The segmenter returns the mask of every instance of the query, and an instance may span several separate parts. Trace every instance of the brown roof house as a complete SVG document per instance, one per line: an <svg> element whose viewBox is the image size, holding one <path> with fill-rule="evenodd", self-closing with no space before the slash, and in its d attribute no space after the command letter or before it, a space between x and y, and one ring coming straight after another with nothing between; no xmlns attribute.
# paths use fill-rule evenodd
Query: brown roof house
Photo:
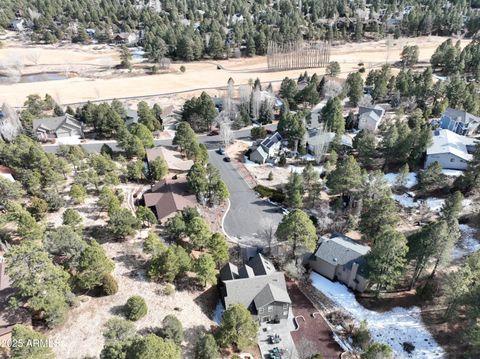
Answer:
<svg viewBox="0 0 480 359"><path fill-rule="evenodd" d="M146 154L148 164L158 158L164 159L167 164L170 173L175 173L179 174L188 172L193 165L193 161L184 159L179 152L164 146L160 146L149 149L147 149Z"/></svg>
<svg viewBox="0 0 480 359"><path fill-rule="evenodd" d="M344 235L338 234L334 234L321 237L316 250L311 256L308 263L311 269L329 279L333 281L336 280L345 284L350 288L357 291L362 292L366 289L367 281L365 277L364 268L365 264L364 257L370 250L370 247L360 244L354 240Z"/></svg>
<svg viewBox="0 0 480 359"><path fill-rule="evenodd" d="M83 128L83 123L77 120L72 115L66 114L61 116L37 119L33 120L33 131L37 138L42 141L46 141L57 138L62 138L71 137L82 138L84 137Z"/></svg>
<svg viewBox="0 0 480 359"><path fill-rule="evenodd" d="M151 191L143 195L145 206L151 209L156 215L159 222L162 223L174 216L177 211L180 211L188 207L195 207L197 203L195 196L190 193L187 181L185 175L176 175L171 178L166 178L163 180L158 182L152 187Z"/></svg>
<svg viewBox="0 0 480 359"><path fill-rule="evenodd" d="M219 289L221 294L223 305L227 309L234 304L243 304L251 313L255 320L263 322L277 321L288 318L291 304L291 300L287 292L285 277L283 273L277 271L271 262L258 253L248 261L243 266L239 267L231 263L227 263L220 271L219 278Z"/></svg>

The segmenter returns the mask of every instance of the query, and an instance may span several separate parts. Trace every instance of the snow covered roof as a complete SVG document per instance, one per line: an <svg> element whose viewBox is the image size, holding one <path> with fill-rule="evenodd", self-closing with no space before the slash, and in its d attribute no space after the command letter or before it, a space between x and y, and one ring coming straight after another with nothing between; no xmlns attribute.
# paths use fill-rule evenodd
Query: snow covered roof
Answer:
<svg viewBox="0 0 480 359"><path fill-rule="evenodd" d="M471 147L475 146L479 142L472 138L465 136L459 135L449 130L443 129L433 131L433 142L431 146L427 148L427 155L442 154L450 153L454 155L467 161L470 161L473 157L471 153L472 152Z"/></svg>

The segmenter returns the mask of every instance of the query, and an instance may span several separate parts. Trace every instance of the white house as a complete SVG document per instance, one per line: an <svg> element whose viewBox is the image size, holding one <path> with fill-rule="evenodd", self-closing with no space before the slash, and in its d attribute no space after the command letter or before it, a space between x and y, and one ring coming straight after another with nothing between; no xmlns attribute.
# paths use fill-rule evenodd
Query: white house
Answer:
<svg viewBox="0 0 480 359"><path fill-rule="evenodd" d="M427 148L427 155L424 167L426 168L434 162L437 162L441 165L443 169L464 170L468 168L468 162L472 160L476 145L478 141L472 138L456 134L457 133L444 129L443 129L433 131L433 142L431 146Z"/></svg>
<svg viewBox="0 0 480 359"><path fill-rule="evenodd" d="M380 124L384 117L385 111L381 106L376 105L373 107L366 107L360 106L358 116L358 129L361 130L365 129L374 132L377 130Z"/></svg>

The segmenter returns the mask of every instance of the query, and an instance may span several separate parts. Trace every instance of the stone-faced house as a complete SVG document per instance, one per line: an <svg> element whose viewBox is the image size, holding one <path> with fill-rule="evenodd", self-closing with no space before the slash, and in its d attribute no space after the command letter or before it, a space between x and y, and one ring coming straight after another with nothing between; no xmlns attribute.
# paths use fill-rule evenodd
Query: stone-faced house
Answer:
<svg viewBox="0 0 480 359"><path fill-rule="evenodd" d="M251 313L255 320L262 322L277 321L288 318L291 304L290 298L287 292L285 278L283 273L276 270L272 263L260 254L257 254L241 267L228 263L220 269L219 282L219 288L223 304L227 310L232 304L243 304Z"/></svg>
<svg viewBox="0 0 480 359"><path fill-rule="evenodd" d="M367 281L364 275L364 256L370 251L370 247L357 243L352 239L344 235L338 234L331 234L333 235L321 237L316 250L309 258L308 265L312 270L324 276L333 281L336 280L345 284L351 289L363 292L367 285Z"/></svg>
<svg viewBox="0 0 480 359"><path fill-rule="evenodd" d="M47 118L35 119L33 122L33 131L37 138L42 141L46 141L57 138L75 137L80 138L84 138L83 127L83 123L77 120L72 115L67 114L60 116Z"/></svg>
<svg viewBox="0 0 480 359"><path fill-rule="evenodd" d="M385 109L377 105L372 107L368 107L360 106L358 116L358 129L361 130L365 129L370 131L375 132L382 121L385 113Z"/></svg>
<svg viewBox="0 0 480 359"><path fill-rule="evenodd" d="M480 117L475 116L467 112L450 108L447 108L443 114L440 119L440 127L454 132L460 135L466 136L473 135L478 128L480 124Z"/></svg>
<svg viewBox="0 0 480 359"><path fill-rule="evenodd" d="M477 141L475 139L460 135L449 130L444 129L434 130L433 133L432 145L428 147L426 153L425 168L426 168L435 162L439 163L443 169L462 170L466 170L468 166L468 162L472 160Z"/></svg>

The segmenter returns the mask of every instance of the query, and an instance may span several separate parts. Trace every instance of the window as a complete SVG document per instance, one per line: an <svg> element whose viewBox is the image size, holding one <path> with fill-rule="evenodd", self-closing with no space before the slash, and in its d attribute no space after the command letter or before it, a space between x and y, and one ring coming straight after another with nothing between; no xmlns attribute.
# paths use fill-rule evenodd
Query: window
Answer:
<svg viewBox="0 0 480 359"><path fill-rule="evenodd" d="M259 309L259 314L263 314L264 310L264 308L262 307L260 308Z"/></svg>
<svg viewBox="0 0 480 359"><path fill-rule="evenodd" d="M284 311L283 314L283 316L288 316L288 311Z"/></svg>
<svg viewBox="0 0 480 359"><path fill-rule="evenodd" d="M454 158L450 158L450 162L455 162L455 159Z"/></svg>
<svg viewBox="0 0 480 359"><path fill-rule="evenodd" d="M288 304L283 304L283 309L288 309Z"/></svg>
<svg viewBox="0 0 480 359"><path fill-rule="evenodd" d="M273 306L268 306L268 311L269 313L273 312Z"/></svg>

